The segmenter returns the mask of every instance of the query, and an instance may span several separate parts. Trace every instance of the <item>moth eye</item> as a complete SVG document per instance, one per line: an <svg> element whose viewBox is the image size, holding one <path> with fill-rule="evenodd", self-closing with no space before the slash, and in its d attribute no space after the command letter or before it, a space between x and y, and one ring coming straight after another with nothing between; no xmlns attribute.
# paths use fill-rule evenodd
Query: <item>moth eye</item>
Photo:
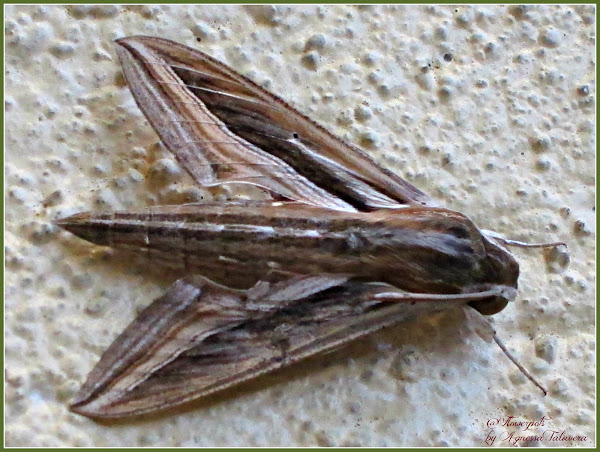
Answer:
<svg viewBox="0 0 600 452"><path fill-rule="evenodd" d="M298 139L299 137L298 133L294 132L292 136L293 136L294 139Z"/></svg>
<svg viewBox="0 0 600 452"><path fill-rule="evenodd" d="M499 296L495 297L491 297L487 299L470 302L469 305L479 312L483 315L492 315L497 313L503 310L507 306L508 302L506 298Z"/></svg>
<svg viewBox="0 0 600 452"><path fill-rule="evenodd" d="M450 228L449 227L448 232L458 238L467 238L471 235L469 235L469 231L463 226L454 226Z"/></svg>

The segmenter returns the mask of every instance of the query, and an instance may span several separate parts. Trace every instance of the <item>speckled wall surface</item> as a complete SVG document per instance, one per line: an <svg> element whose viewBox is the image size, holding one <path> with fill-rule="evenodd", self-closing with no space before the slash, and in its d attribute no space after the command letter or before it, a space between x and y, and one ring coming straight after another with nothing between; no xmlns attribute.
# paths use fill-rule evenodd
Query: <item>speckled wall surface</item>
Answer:
<svg viewBox="0 0 600 452"><path fill-rule="evenodd" d="M5 290L5 409L7 446L433 446L507 446L507 434L521 446L536 443L514 422L545 421L533 434L544 434L543 446L595 446L595 8L591 6L488 7L412 6L378 7L260 6L8 6L5 17L6 77L5 120L6 283ZM134 316L176 278L136 259L123 259L58 230L50 221L78 211L127 208L194 200L203 195L177 167L135 105L123 79L112 40L134 34L162 36L198 48L214 56L288 100L339 135L362 146L378 160L451 208L469 215L478 225L524 241L567 241L570 253L515 249L522 271L519 297L492 320L500 335L528 369L550 389L546 398L518 372L495 345L482 341L460 311L400 324L324 357L313 359L170 415L103 425L68 412L67 405L103 351ZM512 416L513 426L494 424Z"/></svg>

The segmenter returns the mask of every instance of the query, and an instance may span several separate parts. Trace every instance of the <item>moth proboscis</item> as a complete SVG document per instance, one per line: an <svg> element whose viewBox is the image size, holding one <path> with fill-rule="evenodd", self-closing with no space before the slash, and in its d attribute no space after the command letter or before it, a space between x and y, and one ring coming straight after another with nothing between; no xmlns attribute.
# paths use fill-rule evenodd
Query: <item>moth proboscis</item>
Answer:
<svg viewBox="0 0 600 452"><path fill-rule="evenodd" d="M154 258L179 266L184 275L165 294L152 302L112 343L88 377L70 409L92 418L133 416L178 405L335 347L396 322L460 305L480 317L500 312L516 295L519 265L506 246L559 246L563 243L530 245L507 240L494 233L478 229L468 217L444 207L411 184L376 163L368 154L336 137L279 98L204 53L164 39L149 37L131 37L117 40L117 51L129 86L138 105L168 150L201 187L230 183L254 184L272 196L273 200L218 202L150 207L136 211L78 214L56 221L63 229L98 245L141 251ZM544 392L543 387L507 352L486 320L483 327L521 371ZM217 275L214 282L201 274Z"/></svg>

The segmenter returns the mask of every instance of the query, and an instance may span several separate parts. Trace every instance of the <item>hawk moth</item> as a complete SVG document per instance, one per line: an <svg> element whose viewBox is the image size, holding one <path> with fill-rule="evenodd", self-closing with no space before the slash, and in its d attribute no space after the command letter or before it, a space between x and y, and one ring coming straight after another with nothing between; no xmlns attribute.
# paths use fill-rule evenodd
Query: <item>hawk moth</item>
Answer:
<svg viewBox="0 0 600 452"><path fill-rule="evenodd" d="M78 214L56 221L62 228L95 244L129 250L144 251L147 255L179 266L184 276L140 314L113 342L86 380L70 409L90 417L119 417L130 416L178 405L335 347L396 322L459 305L484 315L497 314L516 296L519 265L507 246L557 246L561 243L532 245L511 241L477 227L466 215L441 207L438 202L376 162L362 150L339 139L276 96L206 54L165 39L149 37L130 37L117 40L117 50L127 82L136 102L169 151L200 187L231 183L253 184L272 196L271 200L214 202L150 207L135 211ZM514 359L490 329L489 333L531 381L544 390ZM218 275L217 282L200 275Z"/></svg>

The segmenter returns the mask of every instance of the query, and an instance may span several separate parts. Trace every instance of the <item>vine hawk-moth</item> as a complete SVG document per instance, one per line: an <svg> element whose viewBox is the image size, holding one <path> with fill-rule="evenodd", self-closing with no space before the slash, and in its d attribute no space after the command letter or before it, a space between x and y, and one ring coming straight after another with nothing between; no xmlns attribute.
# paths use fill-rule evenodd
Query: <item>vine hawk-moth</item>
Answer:
<svg viewBox="0 0 600 452"><path fill-rule="evenodd" d="M124 417L174 406L235 384L309 356L328 350L396 322L460 304L487 316L499 312L515 297L520 267L506 246L525 246L480 229L467 216L447 209L405 180L380 165L357 147L347 144L274 95L204 53L164 39L149 37L131 37L117 40L117 51L129 86L138 105L166 147L197 184L204 187L227 183L248 183L259 187L272 196L272 200L216 202L151 207L137 211L78 214L56 221L61 227L95 244L143 251L153 258L177 263L185 274L162 296L154 301L115 340L92 371L72 405L72 410L90 417ZM200 275L217 275L217 282Z"/></svg>

